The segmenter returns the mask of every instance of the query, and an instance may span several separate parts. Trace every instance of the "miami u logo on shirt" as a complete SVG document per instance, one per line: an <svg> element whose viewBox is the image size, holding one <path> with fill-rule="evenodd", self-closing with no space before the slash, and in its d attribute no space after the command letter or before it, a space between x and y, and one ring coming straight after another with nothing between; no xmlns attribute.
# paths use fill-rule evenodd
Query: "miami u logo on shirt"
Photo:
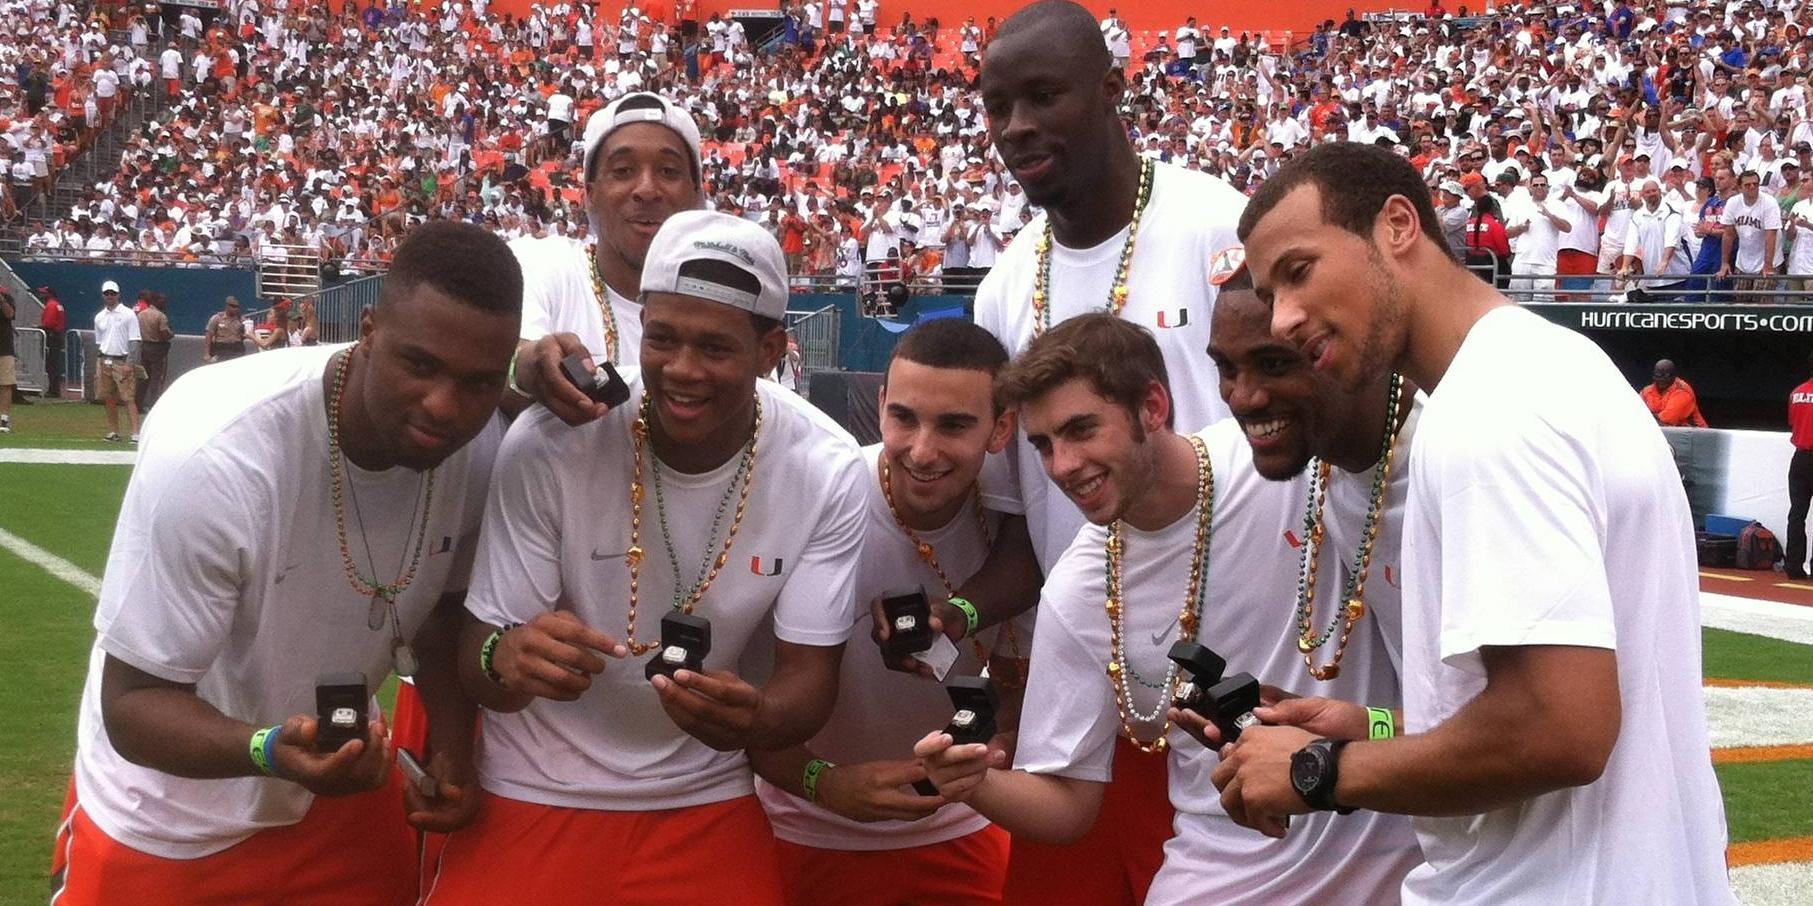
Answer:
<svg viewBox="0 0 1813 906"><path fill-rule="evenodd" d="M779 576L784 568L784 560L780 558L771 558L765 562L760 556L752 556L750 564L751 572L759 576Z"/></svg>
<svg viewBox="0 0 1813 906"><path fill-rule="evenodd" d="M1180 308L1174 311L1159 311L1156 316L1156 324L1161 329L1180 328L1188 324L1188 308Z"/></svg>

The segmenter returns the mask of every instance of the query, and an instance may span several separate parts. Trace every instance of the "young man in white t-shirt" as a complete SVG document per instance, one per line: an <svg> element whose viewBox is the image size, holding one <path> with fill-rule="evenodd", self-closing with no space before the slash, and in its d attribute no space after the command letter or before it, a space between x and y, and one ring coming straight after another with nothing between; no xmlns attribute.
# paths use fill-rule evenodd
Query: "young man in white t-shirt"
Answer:
<svg viewBox="0 0 1813 906"><path fill-rule="evenodd" d="M522 275L498 238L475 226L439 220L415 229L399 248L379 302L367 315L368 336L353 346L287 350L200 369L173 383L147 426L104 576L78 730L73 803L55 847L53 901L78 904L283 901L287 903L395 905L416 894L416 828L450 832L470 820L477 804L472 756L473 706L461 693L453 661L463 598L500 426L495 417L519 315ZM428 711L427 748L416 753L441 786L431 799L395 780L385 722L370 695L393 669L417 676ZM370 715L336 748L320 751L316 685L323 675L357 673L339 707Z"/></svg>
<svg viewBox="0 0 1813 906"><path fill-rule="evenodd" d="M1008 835L968 807L916 792L910 785L926 777L911 749L926 729L949 722L953 706L942 684L889 669L875 651L861 645L843 659L837 704L828 723L808 744L781 751L749 753L759 792L775 830L789 906L898 902L999 904L1007 865ZM868 471L864 555L856 592L859 602L914 588L949 594L981 565L1001 521L980 502L975 482L987 454L1001 450L1012 436L1014 421L994 397L993 376L1008 361L1005 351L991 335L963 319L937 319L904 333L887 369L880 402L882 443L863 449ZM973 676L987 666L1009 714L1015 714L1030 640L1024 627L1010 624L958 642L950 676ZM851 636L889 635L886 616L862 608Z"/></svg>
<svg viewBox="0 0 1813 906"><path fill-rule="evenodd" d="M601 417L605 407L588 399L561 376L559 362L576 352L624 367L636 365L641 326L639 305L635 301L643 263L654 233L672 212L702 208L699 130L688 112L657 94L640 92L625 95L590 116L583 134L582 178L586 187L586 208L593 227L589 243L565 237L521 238L509 243L527 277L518 355L505 405L512 414L538 401L572 425Z"/></svg>
<svg viewBox="0 0 1813 906"><path fill-rule="evenodd" d="M1697 582L1691 518L1667 444L1620 374L1592 343L1510 304L1446 254L1426 188L1404 160L1382 149L1344 144L1323 145L1289 163L1256 194L1240 224L1257 290L1274 305L1273 327L1337 382L1354 388L1394 368L1429 391L1412 454L1404 533L1404 736L1380 740L1321 737L1294 726L1251 728L1224 752L1213 778L1232 817L1272 836L1289 838L1286 816L1346 807L1412 814L1425 859L1404 881L1406 903L1649 902L1734 903L1726 874L1724 813L1711 767L1700 672ZM1344 713L1343 725L1365 725L1361 705L1324 699L1320 710ZM1519 373L1517 394L1504 394L1504 375Z"/></svg>
<svg viewBox="0 0 1813 906"><path fill-rule="evenodd" d="M1192 432L1226 416L1227 408L1211 389L1217 383L1212 363L1203 355L1217 291L1205 279L1213 254L1235 244L1233 226L1245 198L1218 178L1172 165L1143 161L1134 151L1116 106L1126 90L1125 73L1114 67L1093 14L1076 3L1030 5L1005 21L983 57L983 99L991 141L1030 204L1044 209L1010 243L977 290L976 321L1016 355L1047 328L1075 315L1105 309L1154 330L1178 394L1174 400L1178 427ZM1143 896L1171 830L1164 784L1165 761L1125 744L1118 762L1121 775L1107 793L1107 815L1091 837L1072 847L1015 846L1011 858L1008 901L1049 901L1082 896L1105 904ZM1022 435L984 469L984 497L992 508L1023 515L1039 567L1049 570L1087 521L1041 469L1037 454ZM1018 612L1005 602L1032 604L1021 597L1000 598L964 589L989 626ZM978 581L1007 572L993 556Z"/></svg>
<svg viewBox="0 0 1813 906"><path fill-rule="evenodd" d="M1163 357L1148 331L1098 312L1067 321L1033 344L1001 377L1002 393L1017 409L1049 472L1091 520L1052 570L1045 585L1013 771L989 768L985 745L952 746L950 735L936 730L916 746L936 787L1010 829L1019 839L1071 840L1090 828L1118 761L1117 738L1170 757L1169 797L1178 816L1145 904L1318 902L1360 905L1387 899L1416 860L1408 821L1377 814L1347 821L1318 815L1280 845L1263 840L1229 821L1207 779L1216 757L1173 723L1172 702L1183 681L1167 656L1175 642L1198 642L1228 658L1228 673L1248 672L1271 684L1294 685L1304 680L1289 590L1299 567L1291 536L1309 484L1299 475L1275 482L1258 472L1247 434L1269 425L1226 420L1189 436L1174 431ZM1321 688L1390 708L1397 701L1397 677L1371 624L1348 644L1342 669Z"/></svg>
<svg viewBox="0 0 1813 906"><path fill-rule="evenodd" d="M627 402L596 421L572 428L539 409L514 423L501 449L467 607L473 618L461 638L465 686L485 708L480 769L484 806L472 827L450 837L425 902L438 906L500 902L781 904L772 836L742 750L797 746L818 731L831 711L841 650L854 622L856 569L862 560L865 472L857 446L835 423L791 392L760 378L785 352L786 273L778 242L756 224L727 214L690 210L671 216L651 243L642 278L642 367ZM772 624L774 670L759 689L735 673L760 628ZM533 865L531 872L496 872L497 864Z"/></svg>
<svg viewBox="0 0 1813 906"><path fill-rule="evenodd" d="M1716 279L1726 279L1733 275L1754 275L1755 279L1740 279L1733 281L1737 290L1768 290L1782 255L1781 233L1782 221L1780 204L1773 196L1760 191L1761 177L1754 171L1747 171L1739 177L1739 194L1727 200L1719 219L1724 231L1722 250L1723 262ZM1768 298L1747 293L1737 298L1745 302L1765 302Z"/></svg>

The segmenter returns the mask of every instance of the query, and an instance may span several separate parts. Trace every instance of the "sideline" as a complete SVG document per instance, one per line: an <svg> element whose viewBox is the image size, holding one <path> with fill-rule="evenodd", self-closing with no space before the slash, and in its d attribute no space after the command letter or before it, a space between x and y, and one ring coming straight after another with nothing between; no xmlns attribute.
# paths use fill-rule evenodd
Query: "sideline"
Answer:
<svg viewBox="0 0 1813 906"><path fill-rule="evenodd" d="M20 463L25 464L110 465L134 465L137 454L134 450L111 451L107 450L74 450L31 448L0 448L0 464Z"/></svg>
<svg viewBox="0 0 1813 906"><path fill-rule="evenodd" d="M101 587L100 580L71 562L4 529L0 529L0 547L41 568L55 577L73 586L92 598L98 598Z"/></svg>

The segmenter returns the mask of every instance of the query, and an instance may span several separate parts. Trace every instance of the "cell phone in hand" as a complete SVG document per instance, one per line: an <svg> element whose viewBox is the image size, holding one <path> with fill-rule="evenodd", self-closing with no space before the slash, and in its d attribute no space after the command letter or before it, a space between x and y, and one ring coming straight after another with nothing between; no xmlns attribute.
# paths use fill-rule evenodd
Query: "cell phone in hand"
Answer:
<svg viewBox="0 0 1813 906"><path fill-rule="evenodd" d="M317 716L316 751L323 754L337 751L348 741L366 738L368 733L368 710L370 695L365 675L359 671L319 675L316 685Z"/></svg>
<svg viewBox="0 0 1813 906"><path fill-rule="evenodd" d="M426 772L416 757L407 748L397 747L396 752L397 763L407 783L426 798L438 798L440 793L438 780Z"/></svg>

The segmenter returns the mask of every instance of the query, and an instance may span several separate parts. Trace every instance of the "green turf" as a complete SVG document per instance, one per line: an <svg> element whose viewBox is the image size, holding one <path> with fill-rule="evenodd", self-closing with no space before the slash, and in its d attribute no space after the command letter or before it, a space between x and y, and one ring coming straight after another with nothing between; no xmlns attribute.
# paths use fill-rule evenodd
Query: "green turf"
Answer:
<svg viewBox="0 0 1813 906"><path fill-rule="evenodd" d="M119 507L130 473L130 467L116 466L0 463L0 527L75 563L79 567L98 576L104 565ZM4 577L0 574L0 587L5 587Z"/></svg>
<svg viewBox="0 0 1813 906"><path fill-rule="evenodd" d="M0 840L0 903L43 903L48 893L46 878L51 845L70 774L80 690L86 671L86 655L93 641L92 606L83 593L6 552L0 551L0 604L10 636L22 643L15 647L6 682L0 684L0 708L7 716L0 738Z"/></svg>
<svg viewBox="0 0 1813 906"><path fill-rule="evenodd" d="M15 404L12 410L12 433L0 435L0 448L111 449L131 449L128 445L103 440L107 432L104 406L84 401L61 400L48 402L40 401L29 405ZM123 408L118 415L121 435L130 434L129 421Z"/></svg>
<svg viewBox="0 0 1813 906"><path fill-rule="evenodd" d="M1813 647L1756 635L1706 628L1703 632L1703 668L1705 677L1799 683L1813 683Z"/></svg>
<svg viewBox="0 0 1813 906"><path fill-rule="evenodd" d="M1723 789L1731 842L1739 842L1813 835L1813 760L1718 765L1716 769Z"/></svg>

